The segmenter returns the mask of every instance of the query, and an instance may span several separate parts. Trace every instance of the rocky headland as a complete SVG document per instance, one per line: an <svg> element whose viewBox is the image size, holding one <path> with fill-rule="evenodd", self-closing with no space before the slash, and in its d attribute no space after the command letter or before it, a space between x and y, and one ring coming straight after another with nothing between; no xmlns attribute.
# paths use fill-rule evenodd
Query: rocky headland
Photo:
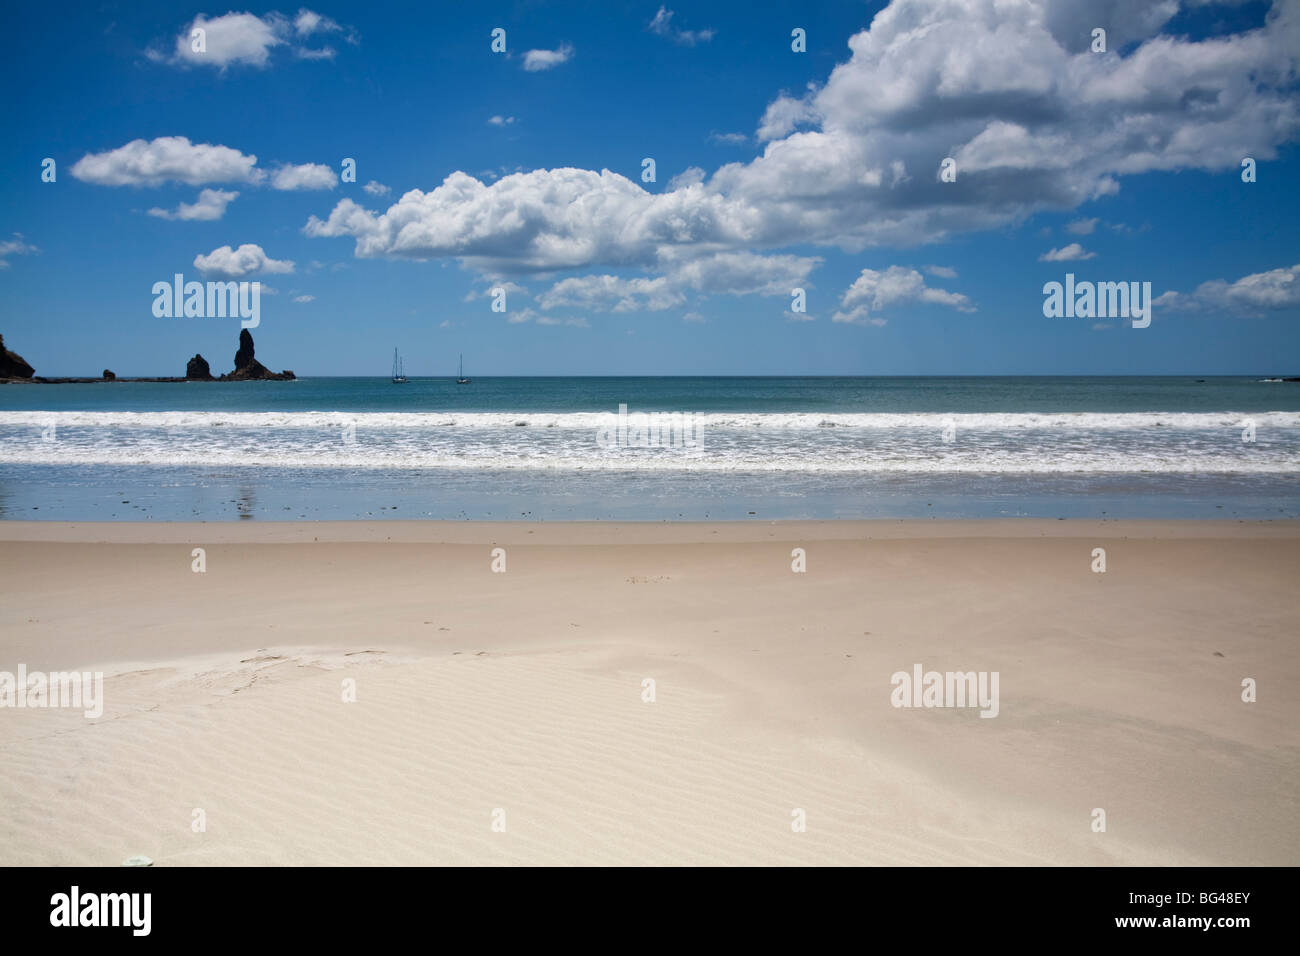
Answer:
<svg viewBox="0 0 1300 956"><path fill-rule="evenodd" d="M0 384L54 384L116 382L162 382L166 383L187 382L280 381L293 381L296 377L292 371L273 372L256 359L253 338L247 329L242 329L239 338L239 346L234 358L235 367L231 372L214 377L208 362L199 354L188 360L184 377L160 377L118 378L111 370L105 369L101 377L53 377L37 376L33 367L19 355L7 349L0 334Z"/></svg>

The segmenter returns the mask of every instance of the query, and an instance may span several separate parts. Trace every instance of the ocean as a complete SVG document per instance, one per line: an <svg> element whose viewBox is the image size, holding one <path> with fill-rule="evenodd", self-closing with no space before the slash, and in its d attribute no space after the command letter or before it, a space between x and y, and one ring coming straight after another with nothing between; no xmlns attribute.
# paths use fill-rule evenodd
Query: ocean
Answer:
<svg viewBox="0 0 1300 956"><path fill-rule="evenodd" d="M749 520L807 518L1001 517L1300 518L1300 384L1241 377L1013 377L849 378L712 377L486 378L459 387L452 379L306 378L294 382L69 384L0 386L0 519L99 520L454 519L531 520Z"/></svg>

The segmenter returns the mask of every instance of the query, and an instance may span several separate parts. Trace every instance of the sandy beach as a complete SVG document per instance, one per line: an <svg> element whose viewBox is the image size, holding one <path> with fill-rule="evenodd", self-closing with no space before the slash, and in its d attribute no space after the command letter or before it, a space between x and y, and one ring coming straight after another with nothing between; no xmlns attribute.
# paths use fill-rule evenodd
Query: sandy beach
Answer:
<svg viewBox="0 0 1300 956"><path fill-rule="evenodd" d="M159 864L1286 864L1300 863L1300 710L1295 581L1300 570L1300 526L1291 522L896 521L721 524L235 523L221 525L0 523L0 670L104 672L103 716L90 720L73 707L0 709L0 864L105 864L146 853ZM973 707L894 707L890 675L914 669L998 673L1000 700L993 720ZM1244 677L1258 680L1258 702L1242 702ZM1093 572L1093 548L1106 550L1106 573ZM793 549L803 548L806 572L792 571ZM1106 832L1093 832L1094 809L1106 811Z"/></svg>

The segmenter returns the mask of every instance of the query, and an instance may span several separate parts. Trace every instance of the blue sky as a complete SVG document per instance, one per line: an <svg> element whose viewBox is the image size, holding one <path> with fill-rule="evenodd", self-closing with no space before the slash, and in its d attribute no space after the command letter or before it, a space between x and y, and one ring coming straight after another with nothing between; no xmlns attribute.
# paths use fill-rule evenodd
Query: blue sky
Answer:
<svg viewBox="0 0 1300 956"><path fill-rule="evenodd" d="M919 0L864 4L708 3L329 4L234 9L136 2L14 8L0 42L4 135L0 140L0 334L42 374L182 375L186 358L200 351L220 373L233 365L238 319L154 317L154 282L235 277L263 282L258 359L302 375L385 374L396 345L411 375L451 375L462 351L471 374L1300 374L1298 3L1024 2L1018 6ZM1072 272L1081 280L1150 282L1156 301L1149 329L1122 320L1044 318L1042 285ZM207 31L207 50L187 56L190 30ZM357 183L337 181L344 157L357 160ZM791 313L792 287L806 288L807 314ZM957 158L957 182L938 181L943 158ZM1257 159L1257 182L1241 182L1243 156ZM1094 26L1107 29L1107 52L1090 51ZM43 158L56 159L57 181L41 182ZM791 51L793 28L806 30L807 52ZM506 30L506 54L490 50L495 27ZM483 293L507 288L505 314ZM643 158L655 159L656 182L642 182Z"/></svg>

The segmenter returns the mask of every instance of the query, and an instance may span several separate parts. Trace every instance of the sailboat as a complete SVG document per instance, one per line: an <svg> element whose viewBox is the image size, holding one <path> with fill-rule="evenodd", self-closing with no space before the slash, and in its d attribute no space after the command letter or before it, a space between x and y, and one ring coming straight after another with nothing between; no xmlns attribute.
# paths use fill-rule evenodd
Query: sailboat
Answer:
<svg viewBox="0 0 1300 956"><path fill-rule="evenodd" d="M398 355L397 349L395 347L394 354L392 377L391 381L395 384L402 384L408 381L404 373L404 367L402 361Z"/></svg>
<svg viewBox="0 0 1300 956"><path fill-rule="evenodd" d="M460 361L457 384L468 384L472 381L465 377L463 371L463 353L460 357Z"/></svg>

